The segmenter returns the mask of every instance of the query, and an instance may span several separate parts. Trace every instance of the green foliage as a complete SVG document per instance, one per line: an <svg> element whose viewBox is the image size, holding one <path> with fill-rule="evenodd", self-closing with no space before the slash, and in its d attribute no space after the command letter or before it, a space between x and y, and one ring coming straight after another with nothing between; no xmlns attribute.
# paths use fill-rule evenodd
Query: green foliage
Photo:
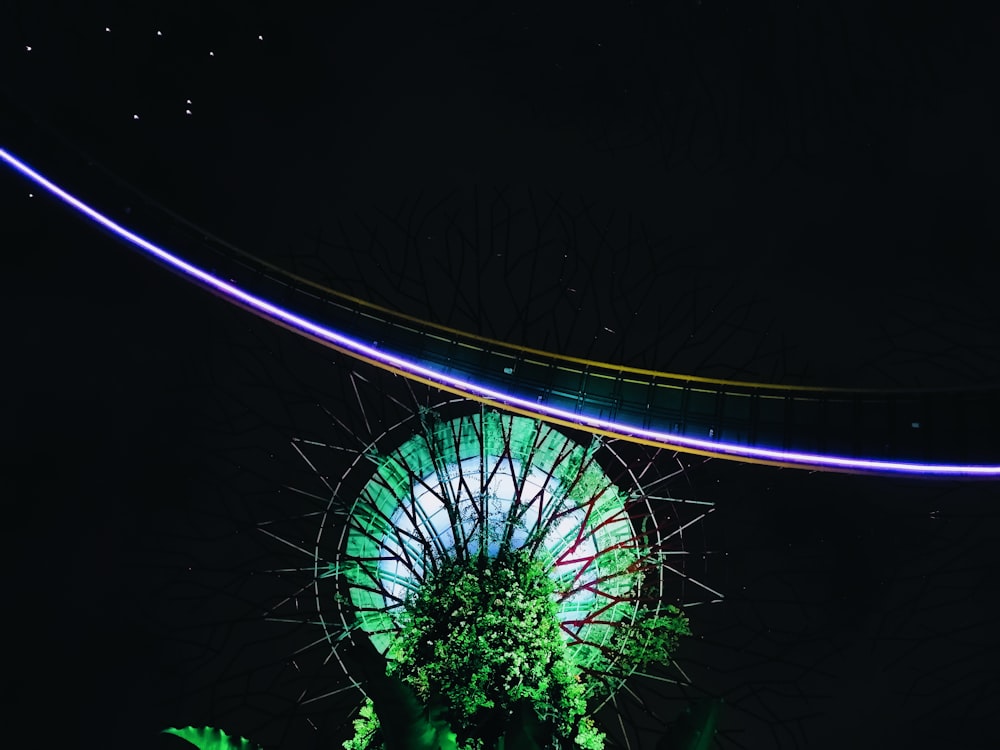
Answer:
<svg viewBox="0 0 1000 750"><path fill-rule="evenodd" d="M411 620L398 643L398 669L420 698L439 697L450 709L460 735L485 722L489 714L508 715L518 701L529 701L541 719L557 721L562 734L570 734L574 721L586 711L581 691L569 667L552 597L553 585L544 568L523 554L514 553L491 559L481 556L470 562L445 565L410 606Z"/></svg>
<svg viewBox="0 0 1000 750"><path fill-rule="evenodd" d="M369 748L379 727L379 723L377 718L372 700L368 697L359 710L358 717L353 721L355 732L354 737L344 743L345 750L365 750Z"/></svg>
<svg viewBox="0 0 1000 750"><path fill-rule="evenodd" d="M679 636L691 634L688 618L679 608L673 605L668 605L658 614L646 609L640 609L633 623L623 625L616 630L612 645L622 653L621 661L630 670L652 664L661 664L669 662L677 648Z"/></svg>
<svg viewBox="0 0 1000 750"><path fill-rule="evenodd" d="M604 734L597 730L590 716L582 718L575 742L582 750L604 750Z"/></svg>
<svg viewBox="0 0 1000 750"><path fill-rule="evenodd" d="M468 561L451 561L424 583L418 596L407 603L408 623L392 649L391 673L401 678L424 701L440 701L446 708L446 717L457 734L462 750L493 747L500 736L526 736L543 724L549 734L565 739L582 737L586 749L603 747L603 737L585 717L587 706L579 676L569 661L556 614L552 582L544 565L530 559L526 553L515 552L492 558L480 556ZM356 737L345 746L350 750L369 750L377 746L378 733L373 730L376 721L368 712L356 721Z"/></svg>

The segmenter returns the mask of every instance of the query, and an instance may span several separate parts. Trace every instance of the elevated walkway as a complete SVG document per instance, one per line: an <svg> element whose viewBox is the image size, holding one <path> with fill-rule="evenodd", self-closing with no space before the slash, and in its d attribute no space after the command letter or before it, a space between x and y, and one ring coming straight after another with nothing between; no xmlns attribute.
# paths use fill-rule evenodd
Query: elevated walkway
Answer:
<svg viewBox="0 0 1000 750"><path fill-rule="evenodd" d="M593 362L484 338L393 312L297 276L210 235L137 192L22 114L4 111L0 120L0 161L107 233L186 278L264 318L373 365L499 407L594 432L729 459L817 470L992 478L1000 477L1000 387L885 390L806 387L712 379Z"/></svg>

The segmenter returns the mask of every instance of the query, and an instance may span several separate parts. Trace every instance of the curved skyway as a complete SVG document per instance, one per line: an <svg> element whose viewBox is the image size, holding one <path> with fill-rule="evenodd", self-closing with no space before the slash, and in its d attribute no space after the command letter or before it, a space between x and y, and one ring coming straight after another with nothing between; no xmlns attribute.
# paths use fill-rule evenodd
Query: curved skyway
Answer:
<svg viewBox="0 0 1000 750"><path fill-rule="evenodd" d="M1000 477L997 425L1000 420L1000 387L912 390L876 390L805 387L721 380L638 369L569 357L476 336L409 317L321 286L255 257L203 231L145 197L23 116L6 116L0 129L0 161L100 228L173 271L264 318L373 365L503 408L594 432L729 459L817 470L992 478ZM71 184L87 195L87 203L60 185Z"/></svg>

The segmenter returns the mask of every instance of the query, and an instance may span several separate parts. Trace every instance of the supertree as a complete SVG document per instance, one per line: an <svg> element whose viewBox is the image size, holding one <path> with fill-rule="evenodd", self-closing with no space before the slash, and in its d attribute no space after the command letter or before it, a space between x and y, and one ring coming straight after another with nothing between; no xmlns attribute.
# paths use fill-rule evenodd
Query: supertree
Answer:
<svg viewBox="0 0 1000 750"><path fill-rule="evenodd" d="M339 527L335 557L324 574L338 582L336 628L362 631L388 663L386 671L411 689L422 702L437 702L463 747L494 747L502 736L513 737L512 717L537 719L546 726L535 730L558 742L603 747L603 736L595 730L588 714L610 699L632 672L651 663L670 665L679 636L691 633L680 608L679 570L666 563L672 553L682 553L680 526L659 507L672 502L648 489L613 448L594 437L586 445L537 420L481 409L447 418L436 410L419 409L411 437L384 453L378 444L365 445L354 470L371 476L345 506L339 486L335 492L346 515ZM369 697L349 748L376 747L380 734L376 709Z"/></svg>

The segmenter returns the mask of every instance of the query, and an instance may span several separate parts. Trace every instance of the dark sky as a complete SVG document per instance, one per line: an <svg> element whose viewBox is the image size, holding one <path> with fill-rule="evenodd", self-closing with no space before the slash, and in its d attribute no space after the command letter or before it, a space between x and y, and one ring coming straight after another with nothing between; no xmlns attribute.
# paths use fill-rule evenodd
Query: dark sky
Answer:
<svg viewBox="0 0 1000 750"><path fill-rule="evenodd" d="M247 249L312 271L329 283L440 321L576 353L701 374L858 385L995 383L1000 360L996 279L998 163L996 70L1000 16L940 3L702 3L332 3L320 10L256 3L6 3L0 22L2 92L150 196ZM185 618L239 622L257 594L208 579L178 585L186 554L220 575L250 567L256 552L232 543L232 530L255 517L252 481L227 490L233 454L287 450L287 436L302 428L301 403L343 400L345 364L260 324L167 274L46 201L28 197L28 184L0 173L7 352L3 459L9 494L3 523L10 655L8 710L66 740L101 733L107 747L156 747L156 737L135 737L165 724L201 720L240 692L232 683L208 701L204 684L264 639L263 630L194 630L194 648L214 654L207 667L180 669ZM703 691L728 698L720 747L923 747L983 739L998 705L995 593L996 487L823 476L714 463L694 474L692 492L718 504L708 544L731 560L715 575L729 598L700 622L704 639L687 656ZM265 697L245 698L244 715L272 710ZM272 745L283 721L260 719Z"/></svg>

